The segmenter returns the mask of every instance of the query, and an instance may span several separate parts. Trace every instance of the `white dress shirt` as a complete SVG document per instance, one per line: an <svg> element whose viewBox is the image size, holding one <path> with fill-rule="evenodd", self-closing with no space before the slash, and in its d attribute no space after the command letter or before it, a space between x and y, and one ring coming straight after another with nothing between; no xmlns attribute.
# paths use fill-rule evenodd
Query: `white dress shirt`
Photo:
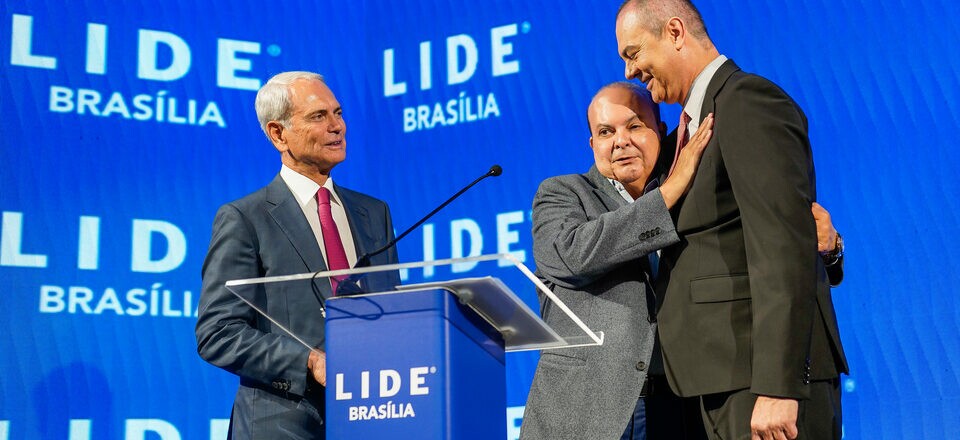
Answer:
<svg viewBox="0 0 960 440"><path fill-rule="evenodd" d="M695 79L691 87L690 93L684 106L683 110L691 119L687 126L687 132L691 138L695 134L700 122L701 118L702 105L705 98L706 90L709 84L722 64L727 61L727 57L723 55L719 55L701 71Z"/></svg>
<svg viewBox="0 0 960 440"><path fill-rule="evenodd" d="M279 174L293 194L304 214L314 234L326 264L327 256L323 241L323 236L318 213L318 204L316 195L321 186L309 178L283 165ZM331 195L331 212L343 245L348 264L352 267L356 264L357 258L356 249L344 206L334 188L331 176L324 183L323 187L328 189Z"/></svg>

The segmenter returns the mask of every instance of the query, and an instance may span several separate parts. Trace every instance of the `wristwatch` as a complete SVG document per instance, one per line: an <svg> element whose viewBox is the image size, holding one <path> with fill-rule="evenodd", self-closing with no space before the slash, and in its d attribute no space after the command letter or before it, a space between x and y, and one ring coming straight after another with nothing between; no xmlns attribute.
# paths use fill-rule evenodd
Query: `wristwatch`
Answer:
<svg viewBox="0 0 960 440"><path fill-rule="evenodd" d="M844 253L843 240L841 234L837 233L836 238L835 244L835 248L831 251L827 253L822 255L825 266L831 266L835 264L843 257Z"/></svg>

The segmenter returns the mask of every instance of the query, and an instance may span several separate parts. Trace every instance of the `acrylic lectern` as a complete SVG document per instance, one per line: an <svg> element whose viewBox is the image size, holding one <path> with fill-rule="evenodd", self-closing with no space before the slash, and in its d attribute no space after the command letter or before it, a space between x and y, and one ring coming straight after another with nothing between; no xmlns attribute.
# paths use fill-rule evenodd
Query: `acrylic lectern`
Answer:
<svg viewBox="0 0 960 440"><path fill-rule="evenodd" d="M602 344L604 334L589 329L518 260L507 254L448 259L228 282L226 287L277 325L279 321L265 313L269 309L246 299L256 297L249 291L264 283L300 283L280 291L314 293L325 302L325 329L323 341L308 341L280 325L281 329L311 349L323 349L327 356L326 414L327 438L340 439L402 438L460 440L506 438L506 390L504 369L506 352ZM473 264L485 261L507 261L497 270L519 270L525 285L548 297L576 323L583 333L561 336L543 322L504 282L494 277L466 278L398 286L394 290L332 297L319 292L329 292L329 277L353 277L361 281L385 272L433 266Z"/></svg>

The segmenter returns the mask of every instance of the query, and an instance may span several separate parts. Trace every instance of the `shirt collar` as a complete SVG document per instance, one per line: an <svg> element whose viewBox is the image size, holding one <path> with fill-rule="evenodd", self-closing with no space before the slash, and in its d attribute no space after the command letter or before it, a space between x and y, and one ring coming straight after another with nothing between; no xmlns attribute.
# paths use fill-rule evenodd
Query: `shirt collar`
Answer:
<svg viewBox="0 0 960 440"><path fill-rule="evenodd" d="M705 98L707 88L711 80L723 63L727 61L727 57L723 55L719 55L702 70L695 79L691 87L690 94L682 110L690 117L692 122L698 126L701 119L701 115L702 105Z"/></svg>
<svg viewBox="0 0 960 440"><path fill-rule="evenodd" d="M315 199L316 194L320 187L315 181L293 170L285 165L282 165L280 172L281 177L293 194L299 205L303 207ZM341 203L334 189L332 177L328 177L323 186L329 190L331 195L331 202L340 205Z"/></svg>
<svg viewBox="0 0 960 440"><path fill-rule="evenodd" d="M634 202L634 199L620 182L614 179L606 178L611 184L626 201L631 203ZM653 178L646 186L644 189L643 194L645 194L655 189L659 186L659 178Z"/></svg>
<svg viewBox="0 0 960 440"><path fill-rule="evenodd" d="M650 179L652 180L645 186L643 194L646 194L655 189L659 187L659 178L654 177L654 178Z"/></svg>

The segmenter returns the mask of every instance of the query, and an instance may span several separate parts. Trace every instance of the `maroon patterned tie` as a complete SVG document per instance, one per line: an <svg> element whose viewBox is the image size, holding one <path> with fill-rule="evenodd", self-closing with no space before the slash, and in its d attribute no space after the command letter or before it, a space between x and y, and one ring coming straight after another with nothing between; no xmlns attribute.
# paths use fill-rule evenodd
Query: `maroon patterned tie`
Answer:
<svg viewBox="0 0 960 440"><path fill-rule="evenodd" d="M687 127L691 120L691 117L684 111L682 111L679 126L678 125L677 144L673 164L668 174L668 175L672 174L677 164L679 157L680 151L685 147L689 140L689 134L687 130Z"/></svg>
<svg viewBox="0 0 960 440"><path fill-rule="evenodd" d="M348 269L349 265L347 259L337 226L332 216L330 201L330 191L326 188L322 187L317 191L318 210L327 262L328 270ZM330 277L331 286L334 294L336 294L338 282L344 277Z"/></svg>

